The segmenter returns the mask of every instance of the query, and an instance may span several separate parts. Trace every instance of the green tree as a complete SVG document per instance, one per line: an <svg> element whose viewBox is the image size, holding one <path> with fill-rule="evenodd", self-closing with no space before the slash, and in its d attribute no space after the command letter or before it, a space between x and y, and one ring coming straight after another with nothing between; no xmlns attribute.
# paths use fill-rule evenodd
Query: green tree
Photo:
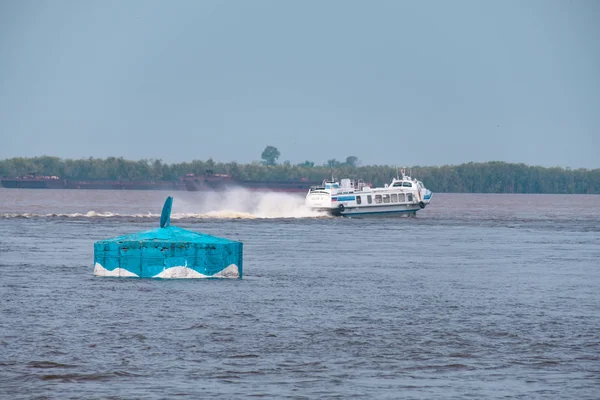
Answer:
<svg viewBox="0 0 600 400"><path fill-rule="evenodd" d="M355 167L357 166L358 161L358 157L354 156L348 156L346 159L346 164L354 168Z"/></svg>
<svg viewBox="0 0 600 400"><path fill-rule="evenodd" d="M280 154L279 150L276 147L272 146L267 146L263 151L261 155L264 164L267 165L271 166L275 165L278 158L279 158Z"/></svg>
<svg viewBox="0 0 600 400"><path fill-rule="evenodd" d="M334 158L327 161L326 166L330 168L334 168L339 166L340 164L341 163Z"/></svg>

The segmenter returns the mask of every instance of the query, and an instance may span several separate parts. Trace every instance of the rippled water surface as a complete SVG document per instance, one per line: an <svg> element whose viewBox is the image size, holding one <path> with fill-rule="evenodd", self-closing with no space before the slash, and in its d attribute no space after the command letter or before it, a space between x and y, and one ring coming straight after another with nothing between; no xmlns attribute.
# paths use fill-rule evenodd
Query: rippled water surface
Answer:
<svg viewBox="0 0 600 400"><path fill-rule="evenodd" d="M244 280L148 280L92 277L94 241L156 227L165 192L0 189L0 398L235 398L255 396L270 398L600 398L600 196L435 194L431 205L413 218L331 218L303 210L301 196L236 191L223 194L175 193L172 224L244 242Z"/></svg>

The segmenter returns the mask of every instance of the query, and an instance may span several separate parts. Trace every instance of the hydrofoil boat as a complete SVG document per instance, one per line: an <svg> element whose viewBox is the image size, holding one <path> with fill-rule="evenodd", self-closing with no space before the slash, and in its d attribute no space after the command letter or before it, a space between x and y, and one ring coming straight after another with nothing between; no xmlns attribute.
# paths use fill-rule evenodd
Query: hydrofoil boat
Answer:
<svg viewBox="0 0 600 400"><path fill-rule="evenodd" d="M418 211L425 208L430 202L432 197L432 192L426 188L422 182L405 175L405 170L401 169L401 177L393 178L391 183L381 187L372 188L361 180L342 179L338 182L334 180L326 180L319 186L312 186L305 197L305 204L312 210L325 211L333 215L350 216L401 213L413 215Z"/></svg>

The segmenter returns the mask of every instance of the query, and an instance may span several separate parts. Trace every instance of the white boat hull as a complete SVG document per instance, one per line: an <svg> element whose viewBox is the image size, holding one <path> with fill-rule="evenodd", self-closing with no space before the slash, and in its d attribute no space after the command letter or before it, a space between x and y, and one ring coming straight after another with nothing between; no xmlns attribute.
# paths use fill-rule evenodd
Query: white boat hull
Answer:
<svg viewBox="0 0 600 400"><path fill-rule="evenodd" d="M400 204L398 205L383 205L371 206L353 207L345 207L343 211L336 209L332 209L332 213L336 215L349 216L362 216L371 215L394 214L414 214L421 209L418 204L416 205L404 205Z"/></svg>

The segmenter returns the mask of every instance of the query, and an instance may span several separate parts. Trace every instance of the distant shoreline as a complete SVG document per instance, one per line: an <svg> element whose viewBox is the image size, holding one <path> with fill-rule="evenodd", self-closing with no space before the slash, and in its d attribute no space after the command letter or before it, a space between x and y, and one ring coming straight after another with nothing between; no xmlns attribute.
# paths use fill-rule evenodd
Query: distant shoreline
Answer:
<svg viewBox="0 0 600 400"><path fill-rule="evenodd" d="M240 164L234 162L222 163L211 160L168 164L158 160L147 160L133 161L112 157L105 159L92 158L75 160L44 156L29 158L15 158L0 160L0 177L4 178L3 186L12 185L8 181L33 179L43 180L51 183L48 188L84 188L79 185L69 186L68 182L102 183L96 189L203 190L236 185L256 190L305 191L312 185L330 177L362 179L375 185L383 185L397 175L397 167L384 165L358 166L341 163L317 166L308 162L296 165L286 162L273 165L265 165L259 162ZM600 169L573 169L557 167L551 168L493 161L493 162L427 167L416 166L411 168L411 175L424 182L432 191L442 193L495 193L600 194Z"/></svg>

